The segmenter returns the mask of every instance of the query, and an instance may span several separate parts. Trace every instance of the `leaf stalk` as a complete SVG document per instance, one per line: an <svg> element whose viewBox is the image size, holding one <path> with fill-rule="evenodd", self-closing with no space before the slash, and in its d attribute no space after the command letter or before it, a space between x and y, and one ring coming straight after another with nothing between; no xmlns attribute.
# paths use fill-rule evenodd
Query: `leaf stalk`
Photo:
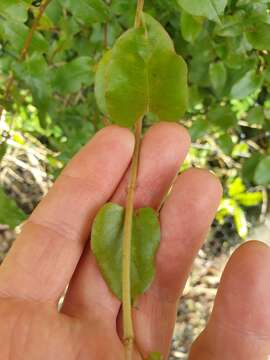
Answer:
<svg viewBox="0 0 270 360"><path fill-rule="evenodd" d="M133 323L132 319L131 288L131 270L130 266L131 262L131 251L132 229L134 206L134 200L138 170L141 138L142 124L143 116L137 120L135 130L135 147L131 166L131 170L128 188L125 213L123 233L123 247L122 270L122 287L123 309L123 325L125 353L125 360L132 360L134 337Z"/></svg>

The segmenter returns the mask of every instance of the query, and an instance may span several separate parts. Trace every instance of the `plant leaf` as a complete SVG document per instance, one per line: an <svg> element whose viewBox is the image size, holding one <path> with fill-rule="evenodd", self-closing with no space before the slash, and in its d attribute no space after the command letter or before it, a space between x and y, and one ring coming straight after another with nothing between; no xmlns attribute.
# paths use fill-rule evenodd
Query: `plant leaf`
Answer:
<svg viewBox="0 0 270 360"><path fill-rule="evenodd" d="M158 116L159 119L170 121L177 121L184 113L187 106L187 68L183 59L175 53L172 41L169 36L160 24L149 15L143 14L143 26L138 29L132 29L127 31L117 40L111 53L111 59L103 58L100 69L97 74L96 81L97 97L101 103L101 110L107 109L109 116L113 122L123 126L132 127L136 120L147 113L151 112ZM104 96L99 91L103 89L105 90ZM106 79L101 79L102 73ZM106 107L103 100L105 97Z"/></svg>
<svg viewBox="0 0 270 360"><path fill-rule="evenodd" d="M7 195L6 194L3 189L3 188L0 187L0 224L6 224L10 226L11 228L15 228L17 226L23 221L25 220L26 216L24 212L20 209L18 207L14 200Z"/></svg>
<svg viewBox="0 0 270 360"><path fill-rule="evenodd" d="M203 21L202 23L201 18L195 17L184 11L182 11L181 14L181 30L183 38L188 42L194 42L202 30L203 26Z"/></svg>
<svg viewBox="0 0 270 360"><path fill-rule="evenodd" d="M239 206L236 206L234 210L234 219L236 227L238 233L241 238L245 239L248 233L248 227L246 218L245 213Z"/></svg>
<svg viewBox="0 0 270 360"><path fill-rule="evenodd" d="M254 179L256 184L268 186L270 183L270 156L266 156L260 161L255 171Z"/></svg>
<svg viewBox="0 0 270 360"><path fill-rule="evenodd" d="M91 247L104 278L112 292L122 301L122 242L123 228L125 209L117 204L109 203L101 208L96 217L92 228L91 243ZM154 277L155 271L154 262L160 239L160 228L157 216L153 209L149 208L144 208L137 211L133 219L132 241L131 260L131 296L133 301L141 294L145 292L150 285Z"/></svg>
<svg viewBox="0 0 270 360"><path fill-rule="evenodd" d="M219 15L223 14L225 8L227 4L228 0L191 0L193 1L187 0L178 0L179 5L186 11L191 14L197 16L203 16L211 20L215 21L220 22L219 17Z"/></svg>

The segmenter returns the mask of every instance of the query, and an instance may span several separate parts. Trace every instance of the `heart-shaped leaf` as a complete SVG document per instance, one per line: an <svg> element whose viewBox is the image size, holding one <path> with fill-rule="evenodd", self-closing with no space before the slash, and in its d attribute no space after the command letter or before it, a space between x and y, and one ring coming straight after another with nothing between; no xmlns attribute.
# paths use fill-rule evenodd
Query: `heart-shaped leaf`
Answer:
<svg viewBox="0 0 270 360"><path fill-rule="evenodd" d="M143 26L131 29L124 33L116 42L111 52L106 53L100 63L96 76L96 96L98 104L101 110L110 117L113 122L123 126L132 127L137 119L149 112L156 114L158 118L169 121L177 121L184 113L187 106L187 68L183 59L175 53L173 44L169 36L160 24L149 15L143 14Z"/></svg>
<svg viewBox="0 0 270 360"><path fill-rule="evenodd" d="M91 247L103 276L112 292L122 301L122 244L123 228L125 209L118 205L112 203L108 203L101 208L96 217L92 228L91 243ZM155 255L159 245L160 239L160 228L158 219L154 210L150 208L141 208L134 214L133 221L131 253L131 292L132 302L139 295L145 292L150 285L154 277L155 271Z"/></svg>

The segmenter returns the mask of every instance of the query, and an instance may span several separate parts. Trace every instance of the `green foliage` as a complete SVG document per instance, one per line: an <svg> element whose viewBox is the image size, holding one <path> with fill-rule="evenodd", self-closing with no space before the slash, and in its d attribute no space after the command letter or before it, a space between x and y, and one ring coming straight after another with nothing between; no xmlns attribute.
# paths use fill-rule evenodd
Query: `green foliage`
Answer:
<svg viewBox="0 0 270 360"><path fill-rule="evenodd" d="M149 112L156 114L160 120L174 121L180 118L184 114L187 104L187 72L186 65L182 58L175 53L172 41L161 25L150 16L145 14L142 19L143 25L139 28L130 29L117 40L112 50L106 53L101 61L100 68L97 73L96 79L97 101L100 105L102 111L108 112L109 118L115 123L123 126L132 127L137 119Z"/></svg>
<svg viewBox="0 0 270 360"><path fill-rule="evenodd" d="M122 301L122 244L124 215L125 209L117 204L108 203L102 207L95 219L92 229L91 242L92 249L102 273L108 285L114 294ZM132 301L136 300L137 296L145 292L153 280L155 272L154 262L157 249L159 245L160 237L160 228L158 219L155 211L150 208L142 208L136 212L133 218L131 261L131 293Z"/></svg>
<svg viewBox="0 0 270 360"><path fill-rule="evenodd" d="M8 196L6 194L2 188L0 186L0 224L6 224L10 226L12 228L14 228L20 224L26 217L24 213L17 206L14 200L13 200Z"/></svg>
<svg viewBox="0 0 270 360"><path fill-rule="evenodd" d="M205 0L190 1L184 0L145 0L145 12L153 16L166 30L171 37L172 43L158 24L151 25L161 38L157 47L171 48L181 55L187 64L189 72L189 97L188 110L183 118L180 111L172 115L189 128L193 141L198 148L191 148L192 163L211 168L221 175L226 192L229 177L242 177L248 191L257 185L270 186L268 171L270 116L270 58L269 54L270 0L233 0L223 1ZM102 0L52 0L35 31L29 50L24 61L19 61L19 55L39 10L37 3L30 0L0 0L0 103L7 108L6 127L11 125L16 132L29 133L41 140L46 146L59 154L58 158L64 165L88 140L102 125L103 114L110 113L105 96L105 81L97 80L97 106L94 93L94 77L103 77L107 66L96 65L108 49L112 49L121 34L125 39L127 30L133 26L136 0L113 0L109 2ZM114 113L114 121L132 124L135 106L140 99L131 95L131 104L126 105L120 113ZM11 72L15 78L9 99L5 99L6 84ZM162 81L162 91L158 89L157 101L165 99L170 94L165 90L170 83ZM160 71L163 65L170 76L175 70L159 59L156 65ZM150 43L145 41L132 51L138 57L138 51L148 49ZM138 85L146 66L144 61L139 76L134 76ZM136 109L136 116L145 110L145 103ZM163 113L157 113L162 120L171 118ZM148 125L152 124L154 116L149 117ZM138 39L144 33L142 28L139 32ZM186 89L180 93L186 96Z"/></svg>

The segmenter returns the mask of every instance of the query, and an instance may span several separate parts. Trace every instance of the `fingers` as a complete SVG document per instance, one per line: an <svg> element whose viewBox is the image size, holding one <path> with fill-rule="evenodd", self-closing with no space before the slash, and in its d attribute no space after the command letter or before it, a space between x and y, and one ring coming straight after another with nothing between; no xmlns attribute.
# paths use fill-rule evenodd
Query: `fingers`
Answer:
<svg viewBox="0 0 270 360"><path fill-rule="evenodd" d="M176 316L177 300L183 288L195 256L202 243L216 212L222 193L221 185L215 176L204 170L190 169L179 176L171 194L164 206L161 213L161 228L162 236L161 245L157 257L157 266L156 279L148 292L139 301L138 308L134 310L134 319L136 327L137 341L140 348L144 350L143 355L147 357L150 351L160 351L166 357L168 353Z"/></svg>
<svg viewBox="0 0 270 360"><path fill-rule="evenodd" d="M91 223L98 209L111 197L124 174L130 162L133 153L134 141L133 135L128 130L113 125L100 131L89 144L85 146L66 168L49 193L37 208L24 226L22 233L16 241L9 255L0 270L0 295L4 296L28 298L38 300L55 302L63 291L71 277L81 255L90 231Z"/></svg>
<svg viewBox="0 0 270 360"><path fill-rule="evenodd" d="M253 241L241 246L234 254L227 265L223 275L211 317L206 329L200 336L194 344L191 351L190 360L267 360L270 355L270 309L269 305L270 293L270 248L262 243Z"/></svg>
<svg viewBox="0 0 270 360"><path fill-rule="evenodd" d="M163 197L186 155L189 145L189 137L187 131L182 127L176 124L168 123L159 123L148 130L142 142L138 178L138 183L135 196L135 205L138 207L148 206L157 207ZM64 312L73 316L82 317L86 313L90 314L94 311L102 309L109 309L117 314L119 309L120 303L110 292L102 279L99 271L95 265L95 260L90 252L87 248L83 256L71 282L69 291L67 295L63 310ZM125 202L128 174L126 175L111 200L124 206ZM84 313L80 310L84 308Z"/></svg>

